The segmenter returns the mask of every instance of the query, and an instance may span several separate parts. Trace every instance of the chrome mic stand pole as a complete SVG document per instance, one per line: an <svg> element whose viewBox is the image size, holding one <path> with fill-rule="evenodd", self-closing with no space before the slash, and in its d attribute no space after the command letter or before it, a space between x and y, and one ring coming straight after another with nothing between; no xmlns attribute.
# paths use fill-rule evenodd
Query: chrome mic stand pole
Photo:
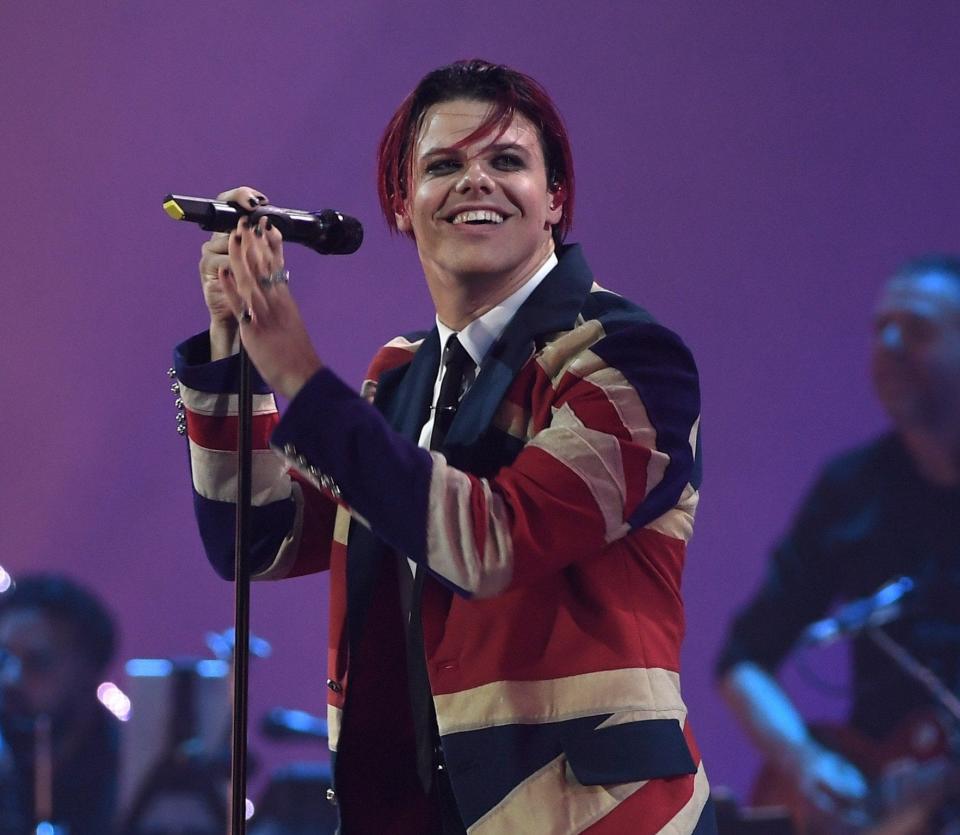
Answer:
<svg viewBox="0 0 960 835"><path fill-rule="evenodd" d="M231 793L229 811L229 835L246 835L247 707L249 668L250 598L250 576L249 563L252 462L252 393L250 379L250 361L241 339L239 353L238 458L238 477L235 536L235 628L233 648L233 707L231 761Z"/></svg>

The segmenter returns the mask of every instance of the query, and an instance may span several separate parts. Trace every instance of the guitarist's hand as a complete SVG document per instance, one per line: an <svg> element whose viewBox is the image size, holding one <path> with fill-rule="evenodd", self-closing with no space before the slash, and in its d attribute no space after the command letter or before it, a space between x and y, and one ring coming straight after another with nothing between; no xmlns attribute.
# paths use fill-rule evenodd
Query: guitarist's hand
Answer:
<svg viewBox="0 0 960 835"><path fill-rule="evenodd" d="M868 789L866 778L853 764L840 755L813 742L800 758L797 779L797 783L801 793L811 808L812 816L821 819L825 818L838 824L841 832L846 827L863 827L870 820L865 808Z"/></svg>

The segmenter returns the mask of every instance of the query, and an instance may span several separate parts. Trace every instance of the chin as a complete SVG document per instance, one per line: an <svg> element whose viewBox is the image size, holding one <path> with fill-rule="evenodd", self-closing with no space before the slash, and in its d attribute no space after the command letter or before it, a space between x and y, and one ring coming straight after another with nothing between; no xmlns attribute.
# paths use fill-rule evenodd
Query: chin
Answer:
<svg viewBox="0 0 960 835"><path fill-rule="evenodd" d="M450 271L462 276L481 279L488 276L497 276L515 269L517 265L512 262L497 258L492 254L488 257L478 257L457 259L456 263L450 265Z"/></svg>
<svg viewBox="0 0 960 835"><path fill-rule="evenodd" d="M899 430L921 432L942 432L944 425L942 411L923 401L912 400L884 404L884 408L894 424Z"/></svg>

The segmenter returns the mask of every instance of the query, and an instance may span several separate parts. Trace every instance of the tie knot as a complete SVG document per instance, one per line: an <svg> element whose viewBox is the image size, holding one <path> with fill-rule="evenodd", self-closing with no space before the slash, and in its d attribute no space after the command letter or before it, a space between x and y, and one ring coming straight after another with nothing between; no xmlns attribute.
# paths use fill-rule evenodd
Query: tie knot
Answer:
<svg viewBox="0 0 960 835"><path fill-rule="evenodd" d="M475 364L469 354L454 333L448 340L443 352L442 363L444 368L443 387L447 389L446 400L449 404L451 397L458 401L466 388L472 380Z"/></svg>
<svg viewBox="0 0 960 835"><path fill-rule="evenodd" d="M472 360L466 350L459 341L455 334L450 336L446 344L443 355L443 365L448 373L457 373L467 367L468 363L472 364Z"/></svg>

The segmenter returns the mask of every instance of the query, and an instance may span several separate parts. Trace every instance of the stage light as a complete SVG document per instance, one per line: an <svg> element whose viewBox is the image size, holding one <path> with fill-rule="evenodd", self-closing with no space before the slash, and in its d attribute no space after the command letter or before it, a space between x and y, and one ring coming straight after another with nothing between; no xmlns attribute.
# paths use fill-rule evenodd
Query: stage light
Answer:
<svg viewBox="0 0 960 835"><path fill-rule="evenodd" d="M113 683L108 681L100 684L97 689L97 697L102 704L121 721L125 722L129 720L131 711L131 700Z"/></svg>
<svg viewBox="0 0 960 835"><path fill-rule="evenodd" d="M173 663L166 659L141 659L136 658L127 661L125 668L128 675L132 677L164 677L169 675L173 669Z"/></svg>
<svg viewBox="0 0 960 835"><path fill-rule="evenodd" d="M199 676L203 678L220 678L226 675L229 671L229 664L225 661L217 659L206 659L196 662L196 671Z"/></svg>

